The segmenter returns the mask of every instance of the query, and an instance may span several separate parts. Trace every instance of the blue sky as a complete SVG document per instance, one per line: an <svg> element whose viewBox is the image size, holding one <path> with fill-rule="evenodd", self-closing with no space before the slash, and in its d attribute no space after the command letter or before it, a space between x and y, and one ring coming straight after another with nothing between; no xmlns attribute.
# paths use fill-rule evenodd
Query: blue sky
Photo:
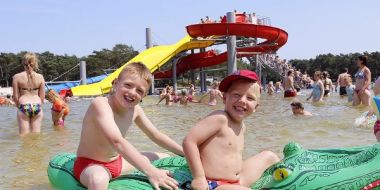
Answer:
<svg viewBox="0 0 380 190"><path fill-rule="evenodd" d="M37 52L49 51L56 54L64 54L82 56L90 55L92 51L104 48L110 49L116 44L120 43L131 45L140 51L144 49L145 41L145 27L151 27L153 32L153 43L158 44L171 44L176 42L186 34L185 26L190 24L199 22L200 18L207 16L215 19L229 11L237 10L243 12L255 12L260 16L270 17L272 25L283 29L289 33L288 43L277 52L280 56L287 59L300 58L312 58L319 54L332 53L368 52L379 51L380 43L380 1L374 0L308 0L294 0L290 1L272 0L249 1L237 0L200 1L196 0L169 0L165 1L151 0L130 1L124 0L103 1L95 0L70 1L66 0L30 0L26 1L16 0L2 1L0 3L0 18L2 18L0 33L0 52L10 52L17 53L23 50Z"/></svg>

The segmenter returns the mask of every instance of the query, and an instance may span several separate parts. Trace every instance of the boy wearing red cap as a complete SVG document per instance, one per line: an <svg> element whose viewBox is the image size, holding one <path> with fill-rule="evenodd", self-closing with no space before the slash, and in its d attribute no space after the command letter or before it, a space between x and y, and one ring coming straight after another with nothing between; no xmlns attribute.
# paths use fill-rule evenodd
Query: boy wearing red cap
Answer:
<svg viewBox="0 0 380 190"><path fill-rule="evenodd" d="M258 80L256 73L248 70L238 70L222 80L219 87L220 91L224 92L223 99L225 106L225 110L216 110L198 122L190 131L183 141L183 147L193 178L191 185L192 189L200 190L209 189L246 189L258 179L267 168L280 160L273 152L268 151L264 151L244 161L242 156L244 145L244 135L247 127L244 123L243 120L254 112L259 100L260 90L256 84Z"/></svg>

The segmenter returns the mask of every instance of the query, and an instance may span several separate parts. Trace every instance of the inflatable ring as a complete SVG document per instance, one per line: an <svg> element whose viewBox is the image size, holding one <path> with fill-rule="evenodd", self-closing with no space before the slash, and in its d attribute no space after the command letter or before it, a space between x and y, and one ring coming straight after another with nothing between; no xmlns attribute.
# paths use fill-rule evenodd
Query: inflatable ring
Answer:
<svg viewBox="0 0 380 190"><path fill-rule="evenodd" d="M362 189L366 187L380 187L380 147L380 143L370 146L351 148L306 150L296 143L288 143L284 149L284 157L283 161L268 168L257 182L251 186L251 189L259 190L264 189ZM75 154L63 153L52 158L49 164L47 172L50 183L57 189L77 189L79 190L86 189L74 178L73 169L74 162L76 158ZM183 157L170 157L153 162L154 166L170 171L181 187L185 186L190 183L192 179L191 174L186 161ZM120 189L149 190L153 189L145 175L138 171L127 175L123 175L111 180L108 188L113 190Z"/></svg>
<svg viewBox="0 0 380 190"><path fill-rule="evenodd" d="M260 189L356 189L363 189L370 186L371 188L380 187L380 158L380 143L370 146L352 148L330 149L305 150L295 143L288 143L284 149L284 159L282 163L279 163L267 169L262 176L251 188L259 190ZM287 173L288 177L285 173L289 171L292 173Z"/></svg>
<svg viewBox="0 0 380 190"><path fill-rule="evenodd" d="M62 153L53 157L49 163L47 171L48 176L50 183L55 189L62 190L85 190L86 188L82 185L74 178L73 169L74 162L76 158L76 154L66 153ZM171 172L173 177L181 184L185 184L192 181L191 174L186 161L183 157L175 156L177 157L171 157L158 160L152 163L155 167L165 169ZM150 184L148 179L145 175L138 171L134 171L127 175L122 175L110 181L108 189L111 190L129 189L134 190L152 190L154 189Z"/></svg>

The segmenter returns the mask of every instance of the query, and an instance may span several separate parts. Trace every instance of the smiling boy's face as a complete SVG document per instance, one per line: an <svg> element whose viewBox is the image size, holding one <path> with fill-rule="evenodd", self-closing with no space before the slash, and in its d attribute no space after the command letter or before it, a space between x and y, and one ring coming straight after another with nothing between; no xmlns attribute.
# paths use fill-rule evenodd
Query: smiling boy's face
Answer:
<svg viewBox="0 0 380 190"><path fill-rule="evenodd" d="M120 104L125 106L127 107L136 106L142 99L142 98L146 96L148 89L149 91L150 84L146 83L148 82L136 74L125 74L117 79L115 82L115 94L116 98Z"/></svg>
<svg viewBox="0 0 380 190"><path fill-rule="evenodd" d="M224 93L223 99L225 104L225 110L233 120L237 122L241 122L245 118L252 114L255 110L255 108L258 103L257 90L254 85L254 82L249 80L239 79L241 80L234 81L232 85L228 89L228 91Z"/></svg>

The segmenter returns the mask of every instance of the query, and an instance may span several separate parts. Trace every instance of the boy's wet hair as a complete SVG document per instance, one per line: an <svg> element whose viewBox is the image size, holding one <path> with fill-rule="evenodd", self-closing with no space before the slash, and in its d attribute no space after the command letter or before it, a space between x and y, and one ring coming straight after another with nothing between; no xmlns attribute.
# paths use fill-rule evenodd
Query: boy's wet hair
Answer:
<svg viewBox="0 0 380 190"><path fill-rule="evenodd" d="M151 86L153 77L149 69L141 62L132 62L123 68L118 77L118 79L127 74L135 74L143 79L148 83L149 87Z"/></svg>
<svg viewBox="0 0 380 190"><path fill-rule="evenodd" d="M181 94L184 96L188 94L186 93L188 93L186 89L182 89L181 92Z"/></svg>
<svg viewBox="0 0 380 190"><path fill-rule="evenodd" d="M297 108L304 109L304 107L302 103L298 101L293 101L290 105Z"/></svg>

